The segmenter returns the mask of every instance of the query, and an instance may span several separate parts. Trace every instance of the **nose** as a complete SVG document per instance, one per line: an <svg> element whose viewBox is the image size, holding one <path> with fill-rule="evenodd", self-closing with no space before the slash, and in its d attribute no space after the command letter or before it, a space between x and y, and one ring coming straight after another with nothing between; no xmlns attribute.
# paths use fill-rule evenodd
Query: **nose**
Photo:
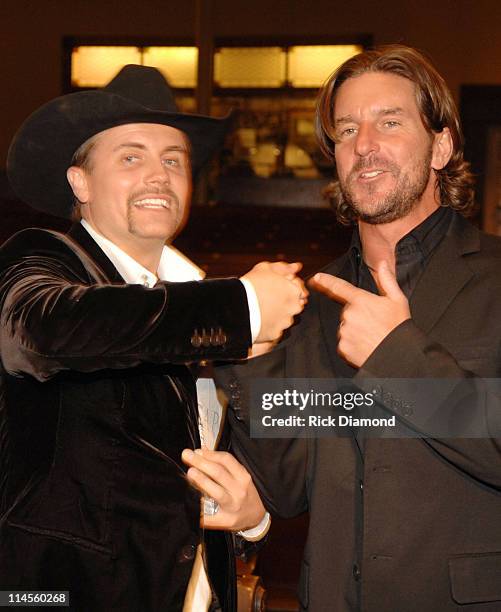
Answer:
<svg viewBox="0 0 501 612"><path fill-rule="evenodd" d="M379 151L379 142L376 128L368 122L361 122L358 128L355 140L355 153L360 156L363 157L373 154Z"/></svg>
<svg viewBox="0 0 501 612"><path fill-rule="evenodd" d="M167 169L160 159L158 160L151 160L147 167L147 171L145 177L145 182L153 184L170 184L170 178L169 173Z"/></svg>

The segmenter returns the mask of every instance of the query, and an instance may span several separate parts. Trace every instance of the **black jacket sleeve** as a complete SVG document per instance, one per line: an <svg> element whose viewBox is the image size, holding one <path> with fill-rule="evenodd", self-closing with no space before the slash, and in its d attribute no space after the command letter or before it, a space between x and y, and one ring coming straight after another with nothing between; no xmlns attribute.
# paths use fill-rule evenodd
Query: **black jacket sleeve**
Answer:
<svg viewBox="0 0 501 612"><path fill-rule="evenodd" d="M360 388L376 390L376 398L389 412L393 413L446 461L481 483L501 490L501 380L483 378L467 368L441 344L419 329L410 318L392 331L383 341L363 365L353 380Z"/></svg>
<svg viewBox="0 0 501 612"><path fill-rule="evenodd" d="M92 371L107 368L129 368L142 362L165 363L182 363L204 359L232 359L245 357L251 341L248 306L244 287L237 278L180 283L159 282L153 289L138 285L112 285L97 274L92 262L73 242L58 233L39 230L28 230L18 234L4 245L0 254L0 346L3 368L13 375L29 374L39 380L45 380L63 370Z"/></svg>

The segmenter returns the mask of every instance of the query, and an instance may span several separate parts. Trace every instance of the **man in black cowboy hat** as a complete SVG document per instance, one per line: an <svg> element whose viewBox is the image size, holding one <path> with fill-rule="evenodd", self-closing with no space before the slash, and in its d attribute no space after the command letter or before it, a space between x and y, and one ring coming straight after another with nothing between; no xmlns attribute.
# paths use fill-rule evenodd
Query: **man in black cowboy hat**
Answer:
<svg viewBox="0 0 501 612"><path fill-rule="evenodd" d="M185 218L191 191L191 180L224 136L228 121L178 113L165 80L156 69L128 65L104 90L77 93L53 100L29 117L14 139L9 153L8 174L17 195L38 209L68 218L76 211L82 219L65 235L33 228L15 235L0 250L0 272L2 388L0 414L0 589L69 590L72 610L188 610L185 595L199 545L200 497L187 481L181 458L182 449L200 447L195 382L185 363L209 359L244 359L252 342L265 342L278 337L302 308L307 293L295 276L298 265L260 263L242 278L172 283L171 254L164 246L179 230ZM228 611L235 606L226 561L211 575L214 549L207 546L206 564L221 607ZM235 522L236 529L254 527L262 517L262 507L252 486L247 483L250 503ZM193 609L207 609L210 602L203 590ZM214 547L222 542L213 536Z"/></svg>

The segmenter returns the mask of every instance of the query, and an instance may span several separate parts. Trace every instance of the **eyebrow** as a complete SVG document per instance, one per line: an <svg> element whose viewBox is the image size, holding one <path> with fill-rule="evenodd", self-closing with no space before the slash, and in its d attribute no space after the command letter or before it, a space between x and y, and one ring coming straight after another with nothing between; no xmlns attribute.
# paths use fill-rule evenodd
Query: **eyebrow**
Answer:
<svg viewBox="0 0 501 612"><path fill-rule="evenodd" d="M386 108L383 108L376 112L376 116L399 115L404 114L404 109L400 107L390 107ZM356 122L352 115L348 114L335 120L335 126L353 122Z"/></svg>
<svg viewBox="0 0 501 612"><path fill-rule="evenodd" d="M135 142L125 142L127 143L122 143L116 146L113 150L113 152L121 150L121 149L134 148L142 150L146 150L147 148L143 143ZM179 152L188 154L188 150L187 147L178 145L171 145L173 146L168 146L163 149L162 154L169 152Z"/></svg>

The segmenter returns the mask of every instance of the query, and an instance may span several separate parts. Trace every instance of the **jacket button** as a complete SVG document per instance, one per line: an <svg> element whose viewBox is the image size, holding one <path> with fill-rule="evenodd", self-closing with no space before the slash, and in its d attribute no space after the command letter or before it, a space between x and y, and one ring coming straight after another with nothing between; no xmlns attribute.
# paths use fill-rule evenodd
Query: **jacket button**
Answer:
<svg viewBox="0 0 501 612"><path fill-rule="evenodd" d="M359 581L361 577L361 573L359 565L356 562L353 566L353 576L355 581Z"/></svg>
<svg viewBox="0 0 501 612"><path fill-rule="evenodd" d="M191 345L196 348L200 347L202 343L202 338L199 333L198 330L195 330L191 338Z"/></svg>
<svg viewBox="0 0 501 612"><path fill-rule="evenodd" d="M207 348L209 347L211 343L211 339L209 334L207 333L205 329L202 329L201 342L201 343L203 347Z"/></svg>
<svg viewBox="0 0 501 612"><path fill-rule="evenodd" d="M190 544L182 547L178 556L178 561L181 563L187 562L193 560L195 556L196 546L192 544Z"/></svg>
<svg viewBox="0 0 501 612"><path fill-rule="evenodd" d="M383 392L383 390L382 386L378 385L377 386L376 385L372 391L372 394L377 397L378 396L382 396Z"/></svg>
<svg viewBox="0 0 501 612"><path fill-rule="evenodd" d="M413 413L413 409L408 405L404 405L404 406L401 411L401 413L404 415L402 416L408 417L412 415Z"/></svg>
<svg viewBox="0 0 501 612"><path fill-rule="evenodd" d="M226 335L222 330L221 328L218 328L214 335L213 342L215 346L222 346L226 343L227 339Z"/></svg>

